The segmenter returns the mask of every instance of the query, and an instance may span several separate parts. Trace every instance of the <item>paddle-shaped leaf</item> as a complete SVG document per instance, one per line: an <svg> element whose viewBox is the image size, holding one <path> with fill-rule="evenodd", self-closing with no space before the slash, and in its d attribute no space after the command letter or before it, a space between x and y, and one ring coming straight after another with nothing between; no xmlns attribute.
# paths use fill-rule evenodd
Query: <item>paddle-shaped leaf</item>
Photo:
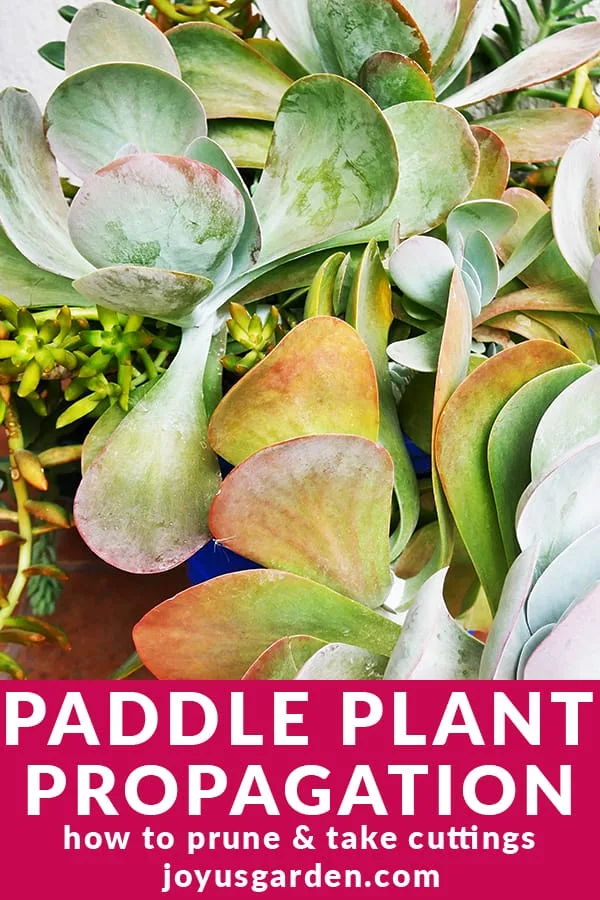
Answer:
<svg viewBox="0 0 600 900"><path fill-rule="evenodd" d="M378 51L389 50L412 57L428 72L431 67L431 58L428 46L418 26L399 0L308 0L310 19L321 53L330 71L337 72L355 81L364 62Z"/></svg>
<svg viewBox="0 0 600 900"><path fill-rule="evenodd" d="M243 198L238 189L216 169L199 162L180 157L138 154L115 161L86 180L73 202L69 213L69 227L73 241L80 252L98 268L119 265L135 265L167 269L207 276L214 280L228 275L232 266L232 254L242 233L245 215Z"/></svg>
<svg viewBox="0 0 600 900"><path fill-rule="evenodd" d="M247 270L257 262L260 254L261 244L261 231L260 226L252 198L246 185L232 161L227 154L219 145L209 138L202 137L195 140L186 150L185 156L211 166L219 171L237 187L244 201L245 211L244 228L233 254L233 262L232 277Z"/></svg>
<svg viewBox="0 0 600 900"><path fill-rule="evenodd" d="M389 272L396 285L411 299L432 310L445 317L451 281L455 266L455 261L449 248L442 240L428 236L415 236L400 244L391 255L389 262Z"/></svg>
<svg viewBox="0 0 600 900"><path fill-rule="evenodd" d="M493 131L479 125L471 127L473 134L478 144L480 153L480 164L476 180L471 190L468 200L491 199L501 199L507 187L510 171L510 157L504 142Z"/></svg>
<svg viewBox="0 0 600 900"><path fill-rule="evenodd" d="M212 417L209 430L209 441L216 452L233 464L238 464L256 451L284 440L311 434L354 434L377 441L379 421L377 384L375 373L367 347L353 328L341 320L330 317L313 317L295 327L260 364L255 367L226 394Z"/></svg>
<svg viewBox="0 0 600 900"><path fill-rule="evenodd" d="M6 88L0 95L0 224L15 247L36 266L56 274L72 278L86 273L91 267L74 248L67 229L67 205L62 193L56 165L43 135L41 115L33 97L27 92L14 88ZM35 227L31 217L35 215Z"/></svg>
<svg viewBox="0 0 600 900"><path fill-rule="evenodd" d="M100 268L72 283L76 291L90 303L101 305L122 313L155 317L163 321L179 324L191 324L194 311L213 288L213 281L201 275L194 275L137 265L122 265Z"/></svg>
<svg viewBox="0 0 600 900"><path fill-rule="evenodd" d="M585 110L556 107L548 109L527 109L513 110L488 117L478 121L478 125L483 125L498 135L507 147L512 162L539 162L557 159L562 156L571 142L582 137L589 131L593 123L593 116Z"/></svg>
<svg viewBox="0 0 600 900"><path fill-rule="evenodd" d="M379 428L379 441L388 451L393 461L394 473L394 489L400 515L400 523L391 538L390 556L393 560L401 553L414 531L419 517L419 497L416 479L409 455L400 430L397 408L390 375L387 348L390 328L393 321L391 288L376 243L372 240L365 250L358 266L349 296L346 313L346 320L354 326L367 345L376 371L379 396L380 421Z"/></svg>
<svg viewBox="0 0 600 900"><path fill-rule="evenodd" d="M523 678L529 680L600 680L600 655L597 650L600 637L600 587L596 587L570 611L530 655L524 667Z"/></svg>
<svg viewBox="0 0 600 900"><path fill-rule="evenodd" d="M596 500L600 486L600 441L596 440L573 453L556 468L530 486L521 499L517 513L517 536L520 546L524 549L539 541L540 547L539 569L540 573L561 553L571 544L587 532L597 526L599 517Z"/></svg>
<svg viewBox="0 0 600 900"><path fill-rule="evenodd" d="M517 213L511 205L505 202L490 200L478 200L462 203L449 214L447 224L448 242L456 258L463 253L465 244L469 237L478 231L486 235L493 244L497 244L501 239L514 225L517 220Z"/></svg>
<svg viewBox="0 0 600 900"><path fill-rule="evenodd" d="M179 67L174 53L166 39L155 25L135 12L110 2L93 2L79 10L72 22L67 37L65 53L65 67L68 75L86 67L109 62L123 62L150 63L176 76L180 75Z"/></svg>
<svg viewBox="0 0 600 900"><path fill-rule="evenodd" d="M382 680L388 661L388 657L373 653L360 647L342 643L330 643L316 652L302 667L296 676L296 680Z"/></svg>
<svg viewBox="0 0 600 900"><path fill-rule="evenodd" d="M37 267L18 251L8 238L4 231L0 227L0 294L10 297L18 306L31 307L60 306L67 304L73 306L88 304L74 291L70 280Z"/></svg>
<svg viewBox="0 0 600 900"><path fill-rule="evenodd" d="M308 0L296 0L292 3L287 0L256 0L256 5L276 35L293 56L308 72L317 73L325 70L318 43L311 24L308 6Z"/></svg>
<svg viewBox="0 0 600 900"><path fill-rule="evenodd" d="M327 645L322 641L307 635L297 635L279 639L263 652L242 677L242 680L293 680L310 657Z"/></svg>
<svg viewBox="0 0 600 900"><path fill-rule="evenodd" d="M256 570L226 575L187 590L150 611L134 628L134 643L145 665L160 679L236 679L241 677L260 654L280 638L293 633L306 633L324 641L348 641L374 653L388 656L398 638L399 626L382 616L320 584L291 574L269 570Z"/></svg>
<svg viewBox="0 0 600 900"><path fill-rule="evenodd" d="M207 522L209 507L220 483L218 462L207 444L206 430L207 426L201 375L210 345L211 328L185 330L179 352L166 373L118 426L102 452L87 469L75 498L74 513L77 527L84 540L102 559L126 571L141 573L160 572L174 567L187 559L210 539Z"/></svg>
<svg viewBox="0 0 600 900"><path fill-rule="evenodd" d="M534 581L538 552L538 548L534 545L520 555L510 568L502 592L497 610L482 654L479 678L484 679L515 679L517 675L517 668L522 649L531 636L525 613L525 605Z"/></svg>
<svg viewBox="0 0 600 900"><path fill-rule="evenodd" d="M277 119L266 168L254 195L254 201L263 229L263 261L286 255L326 240L341 232L372 222L388 207L397 185L397 152L393 136L384 116L370 98L358 88L341 78L330 75L317 75L302 79L294 84L284 96Z"/></svg>
<svg viewBox="0 0 600 900"><path fill-rule="evenodd" d="M131 145L141 152L181 155L195 138L206 134L206 118L202 105L192 90L176 77L154 66L131 63L110 63L82 70L72 75L60 84L50 98L44 116L47 138L54 153L73 173L82 178L108 164L117 156L123 156L122 148Z"/></svg>
<svg viewBox="0 0 600 900"><path fill-rule="evenodd" d="M180 25L169 31L167 35L179 62L182 78L193 90L200 99L209 118L224 118L228 117L251 118L270 121L274 120L282 97L292 82L290 78L278 69L247 43L221 26L205 22Z"/></svg>
<svg viewBox="0 0 600 900"><path fill-rule="evenodd" d="M495 499L501 534L509 564L519 555L519 549L515 533L515 521L518 504L521 496L531 481L531 450L536 430L546 410L559 395L575 381L590 370L582 364L562 367L542 373L520 388L506 404L497 417L490 432L487 454L490 478Z"/></svg>
<svg viewBox="0 0 600 900"><path fill-rule="evenodd" d="M388 540L393 482L393 463L387 452L365 438L348 435L319 435L293 439L261 450L241 464L229 475L213 504L210 515L211 533L227 548L268 568L277 568L313 579L370 607L381 606L391 587Z"/></svg>
<svg viewBox="0 0 600 900"><path fill-rule="evenodd" d="M587 136L573 143L566 152L560 164L553 192L553 216L554 232L559 248L570 267L583 281L587 282L594 259L600 254L600 237L598 231L598 215L600 207L600 136L595 130Z"/></svg>
<svg viewBox="0 0 600 900"><path fill-rule="evenodd" d="M479 147L464 117L441 104L424 101L416 101L397 105L385 111L397 143L400 159L400 177L394 198L384 215L367 227L343 235L335 244L362 242L371 239L388 240L393 227L397 227L397 235L402 238L426 232L443 222L451 211L468 196L476 178L479 164Z"/></svg>
<svg viewBox="0 0 600 900"><path fill-rule="evenodd" d="M465 631L450 615L446 607L443 595L444 583L448 569L442 569L428 579L420 590L409 611L400 636L385 673L385 680L432 680L449 679L454 680L477 679L483 645Z"/></svg>
<svg viewBox="0 0 600 900"><path fill-rule="evenodd" d="M541 373L557 367L577 363L577 357L559 345L544 341L529 341L507 350L479 366L455 392L444 408L435 437L436 459L445 495L459 530L492 608L496 609L508 568L496 512L494 497L488 473L487 450L489 435L496 418L504 406L520 387Z"/></svg>
<svg viewBox="0 0 600 900"><path fill-rule="evenodd" d="M531 591L527 605L527 619L532 633L549 624L557 623L569 608L580 599L586 596L600 581L600 525L581 536L562 552L542 573Z"/></svg>
<svg viewBox="0 0 600 900"><path fill-rule="evenodd" d="M403 102L423 100L435 101L434 88L429 78L419 64L409 57L392 51L380 51L367 59L358 74L358 82L383 110Z"/></svg>
<svg viewBox="0 0 600 900"><path fill-rule="evenodd" d="M600 367L597 367L562 392L547 410L540 423L534 438L531 455L531 469L533 481L538 481L555 467L561 459L565 458L578 447L600 436Z"/></svg>
<svg viewBox="0 0 600 900"><path fill-rule="evenodd" d="M443 101L452 107L459 108L478 103L497 95L526 88L558 78L572 71L597 56L600 51L600 22L591 22L563 30L530 47L487 75Z"/></svg>

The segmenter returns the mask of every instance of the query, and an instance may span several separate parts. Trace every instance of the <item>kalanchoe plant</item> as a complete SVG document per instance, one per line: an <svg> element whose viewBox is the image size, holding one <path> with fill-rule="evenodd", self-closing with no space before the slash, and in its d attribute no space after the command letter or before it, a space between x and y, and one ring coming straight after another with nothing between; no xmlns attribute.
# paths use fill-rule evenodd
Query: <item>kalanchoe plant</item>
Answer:
<svg viewBox="0 0 600 900"><path fill-rule="evenodd" d="M600 49L600 24L557 2L536 7L537 41L523 51L521 25L510 1L502 4L509 22L495 31L505 61L482 66L500 48L486 37L493 5L489 0L261 0L257 5L92 3L74 15L65 48L65 76L42 116L28 93L9 88L0 95L1 242L0 287L20 307L50 307L49 313L16 312L4 338L7 379L30 404L45 401L37 385L62 365L58 426L101 413L84 444L74 515L82 536L102 558L130 572L152 573L175 567L212 539L264 568L217 578L157 607L136 627L135 640L143 661L160 677L472 677L489 672L495 648L541 636L527 611L539 581L553 568L523 524L545 498L545 480L536 485L534 432L573 389L594 391L599 329L597 280L599 180L591 73ZM574 71L564 106L517 109L521 95L551 96L541 84ZM431 479L417 483L403 432L428 456ZM474 104L504 96L503 109L474 122ZM74 309L68 329L49 327L63 303ZM528 627L511 631L520 597ZM492 634L485 652L466 626ZM235 467L222 484L218 457ZM69 183L59 181L56 159L72 173ZM562 621L547 639L560 647ZM578 478L565 463L555 478ZM221 369L231 387L221 400ZM580 534L555 537L576 545ZM252 37L262 17L263 37Z"/></svg>

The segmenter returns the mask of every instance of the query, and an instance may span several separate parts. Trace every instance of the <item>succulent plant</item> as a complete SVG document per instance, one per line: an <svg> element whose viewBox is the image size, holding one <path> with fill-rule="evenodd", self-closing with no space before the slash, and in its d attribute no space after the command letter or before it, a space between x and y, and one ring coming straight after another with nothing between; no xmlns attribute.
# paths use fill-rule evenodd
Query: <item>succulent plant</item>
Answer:
<svg viewBox="0 0 600 900"><path fill-rule="evenodd" d="M508 0L502 4L508 20L489 38L492 4L486 0L263 0L256 4L173 4L160 1L138 8L97 1L76 12L64 49L65 74L42 115L30 94L10 87L0 93L0 289L15 302L2 304L0 377L41 415L46 408L43 385L52 380L59 428L90 414L97 418L82 448L82 479L73 509L81 536L101 558L127 571L153 574L181 564L212 539L265 567L208 582L153 610L135 630L140 656L156 674L203 677L414 677L414 671L474 678L502 637L533 552L513 522L533 474L528 456L542 414L581 385L594 392L599 330L598 151L590 77L600 46L600 26L565 3L537 6L538 41L523 51L520 19ZM565 105L532 109L514 106L523 94L549 99L552 90L537 86L574 71ZM404 435L431 458L431 480L417 482ZM468 610L477 610L491 636L486 651L466 630ZM502 96L504 105L481 119L476 104ZM236 467L223 483L218 457ZM448 656L428 652L440 635ZM226 625L243 622L244 644ZM57 160L72 173L60 181Z"/></svg>

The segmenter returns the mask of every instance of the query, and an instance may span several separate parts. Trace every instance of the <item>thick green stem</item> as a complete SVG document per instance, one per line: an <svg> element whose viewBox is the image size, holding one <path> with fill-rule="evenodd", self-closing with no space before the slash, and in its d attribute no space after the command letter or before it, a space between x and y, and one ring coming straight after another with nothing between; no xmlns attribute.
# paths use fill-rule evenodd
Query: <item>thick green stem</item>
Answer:
<svg viewBox="0 0 600 900"><path fill-rule="evenodd" d="M24 573L31 565L33 538L33 532L31 516L26 508L29 498L27 485L17 466L15 454L24 449L23 435L18 414L14 405L9 402L7 409L4 423L8 440L10 469L17 508L17 520L19 528L19 533L23 541L19 548L17 571L7 595L7 604L0 612L0 630L5 619L11 616L17 607L27 583L27 577Z"/></svg>

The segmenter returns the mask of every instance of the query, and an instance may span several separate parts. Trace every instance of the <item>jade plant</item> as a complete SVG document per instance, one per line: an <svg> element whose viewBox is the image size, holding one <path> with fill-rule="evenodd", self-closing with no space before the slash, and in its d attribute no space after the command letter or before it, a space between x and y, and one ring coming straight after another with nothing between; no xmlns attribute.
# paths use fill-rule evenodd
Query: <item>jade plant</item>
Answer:
<svg viewBox="0 0 600 900"><path fill-rule="evenodd" d="M72 511L81 536L102 559L126 571L149 574L179 566L212 539L263 568L229 574L191 589L151 611L134 631L140 658L159 677L427 677L528 676L527 652L542 636L557 647L594 600L564 594L540 619L530 616L537 585L555 565L524 525L545 494L534 450L546 416L595 390L600 328L598 209L600 205L594 65L600 54L600 25L566 2L529 4L539 28L533 45L524 50L521 19L510 0L501 3L507 20L491 32L493 4L487 0L268 0L210 4L131 1L61 11L72 22L64 48L43 51L66 70L42 114L28 92L8 87L0 95L0 289L4 294L0 368L8 408L16 396L61 433L83 419L89 432L80 451L82 476ZM418 479L412 464L419 449L426 457L429 477ZM555 540L576 544L582 535L563 530L559 517ZM14 588L4 617L13 615L23 592ZM565 463L549 479L578 478ZM33 574L24 550L19 585ZM24 507L13 467L18 520ZM552 106L521 106L531 97ZM573 72L563 85L543 86Z"/></svg>

